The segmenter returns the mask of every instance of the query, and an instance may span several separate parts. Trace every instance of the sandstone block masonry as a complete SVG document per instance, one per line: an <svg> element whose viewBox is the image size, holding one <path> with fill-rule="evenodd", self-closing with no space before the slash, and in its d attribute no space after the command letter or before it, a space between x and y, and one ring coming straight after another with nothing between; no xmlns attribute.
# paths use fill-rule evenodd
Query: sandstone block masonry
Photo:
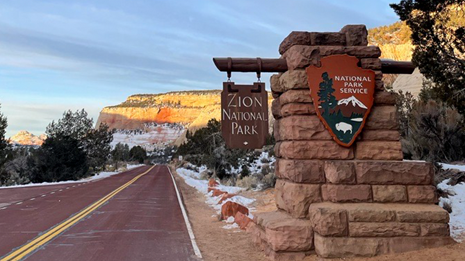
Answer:
<svg viewBox="0 0 465 261"><path fill-rule="evenodd" d="M289 71L271 76L271 87L273 95L272 114L276 120L274 124L277 181L275 189L276 203L279 211L257 214L250 229L253 239L270 258L280 260L298 260L313 252L323 258L341 258L353 256L370 256L416 250L426 247L434 247L450 243L447 212L436 205L437 198L433 184L433 168L429 163L403 161L395 107L395 95L384 90L382 79L380 56L382 51L377 47L367 45L367 31L364 25L347 25L339 32L324 33L314 32L292 32L280 45L279 52L287 62ZM363 131L351 148L338 145L316 115L308 84L305 68L311 65L320 66L320 58L336 54L346 54L358 57L362 68L374 70L376 77L374 104Z"/></svg>

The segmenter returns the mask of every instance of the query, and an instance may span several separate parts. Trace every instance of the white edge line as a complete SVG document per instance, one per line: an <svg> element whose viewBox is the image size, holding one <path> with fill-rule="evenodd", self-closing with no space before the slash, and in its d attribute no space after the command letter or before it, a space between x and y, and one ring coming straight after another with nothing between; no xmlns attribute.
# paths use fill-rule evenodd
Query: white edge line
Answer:
<svg viewBox="0 0 465 261"><path fill-rule="evenodd" d="M198 246L196 242L194 234L189 220L183 203L181 199L180 194L173 175L170 168L168 166L164 166L167 167L172 178L173 182L176 192L178 200L186 225L193 248L196 256L202 259L202 255Z"/></svg>

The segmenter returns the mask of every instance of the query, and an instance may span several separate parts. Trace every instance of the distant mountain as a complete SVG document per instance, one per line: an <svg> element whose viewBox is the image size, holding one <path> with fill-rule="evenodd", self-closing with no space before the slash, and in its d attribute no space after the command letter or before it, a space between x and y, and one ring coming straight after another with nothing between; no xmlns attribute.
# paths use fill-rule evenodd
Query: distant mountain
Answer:
<svg viewBox="0 0 465 261"><path fill-rule="evenodd" d="M139 145L144 147L148 150L152 150L157 147L163 147L167 145L179 145L184 142L187 130L194 131L200 128L205 127L210 119L221 120L221 90L207 90L205 91L180 91L157 94L138 94L129 96L125 101L118 105L103 108L97 121L97 127L101 123L105 123L112 129L116 130L114 137L113 145L119 142L127 144L131 146ZM271 115L271 109L269 108L270 127L271 126L274 119ZM270 94L268 104L270 107L272 98Z"/></svg>
<svg viewBox="0 0 465 261"><path fill-rule="evenodd" d="M384 58L396 60L411 60L412 56L413 46L410 39L411 31L409 27L403 22L397 22L390 25L373 28L368 30L368 39L369 45L373 45L377 46L381 49L382 53L381 58Z"/></svg>
<svg viewBox="0 0 465 261"><path fill-rule="evenodd" d="M10 138L10 143L15 145L30 146L41 146L45 140L47 138L45 134L44 134L37 136L27 131L22 130L24 131L19 131L18 133L11 137Z"/></svg>

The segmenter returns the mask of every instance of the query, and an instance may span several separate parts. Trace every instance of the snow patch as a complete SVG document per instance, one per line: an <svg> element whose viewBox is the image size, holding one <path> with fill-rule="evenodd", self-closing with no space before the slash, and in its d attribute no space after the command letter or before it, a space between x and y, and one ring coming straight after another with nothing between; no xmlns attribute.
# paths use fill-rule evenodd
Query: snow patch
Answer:
<svg viewBox="0 0 465 261"><path fill-rule="evenodd" d="M93 176L89 177L79 180L61 181L57 182L50 182L34 183L30 183L22 185L17 185L2 187L0 187L0 189L16 188L25 187L47 186L52 185L60 185L67 184L80 183L94 181L106 178L120 173L126 171L125 169L124 171L114 172L101 172ZM133 169L142 166L144 166L144 164L140 164L138 165L127 165L127 170Z"/></svg>
<svg viewBox="0 0 465 261"><path fill-rule="evenodd" d="M449 197L446 198L442 197L439 200L439 206L444 207L444 205L448 205L452 208L452 212L450 214L450 219L449 223L451 236L455 241L459 242L463 242L465 239L465 183L460 183L453 186L447 184L451 179L446 179L436 186L443 191L449 194Z"/></svg>
<svg viewBox="0 0 465 261"><path fill-rule="evenodd" d="M194 188L198 191L206 195L206 204L210 206L216 210L217 214L220 214L222 206L227 202L231 201L242 205L248 208L249 212L255 210L251 206L256 200L237 195L225 200L220 204L219 203L221 196L214 197L212 191L208 192L208 180L200 180L200 173L207 169L204 165L196 170L191 169L181 168L177 168L176 171L184 180L186 184ZM226 192L230 194L236 194L244 190L243 188L232 186L227 186L219 184L216 188L222 191ZM230 217L224 222L229 223L235 223L223 226L224 229L229 229L238 228L238 225L234 221L234 217ZM252 214L249 214L249 217L253 218Z"/></svg>
<svg viewBox="0 0 465 261"><path fill-rule="evenodd" d="M461 171L465 171L465 165L456 165L443 163L439 163L442 167L444 169L455 169Z"/></svg>

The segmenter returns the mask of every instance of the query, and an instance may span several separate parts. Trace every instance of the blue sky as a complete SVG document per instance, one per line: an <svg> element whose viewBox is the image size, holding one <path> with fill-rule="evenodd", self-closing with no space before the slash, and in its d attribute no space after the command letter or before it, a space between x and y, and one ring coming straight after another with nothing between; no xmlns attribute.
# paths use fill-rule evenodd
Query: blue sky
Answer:
<svg viewBox="0 0 465 261"><path fill-rule="evenodd" d="M226 75L217 71L211 57L279 57L278 48L281 41L292 31L339 31L345 24L364 24L369 28L390 24L399 20L388 4L395 1L375 0L289 0L285 1L249 0L222 1L218 0L143 0L95 0L91 1L61 0L50 1L36 0L0 0L0 95L1 111L8 119L7 137L13 135L20 130L28 130L35 134L41 134L52 120L59 119L64 111L84 108L96 122L99 111L105 106L119 104L130 95L140 93L157 93L180 90L219 89ZM236 74L231 79L237 82L251 82L255 80L254 74Z"/></svg>

